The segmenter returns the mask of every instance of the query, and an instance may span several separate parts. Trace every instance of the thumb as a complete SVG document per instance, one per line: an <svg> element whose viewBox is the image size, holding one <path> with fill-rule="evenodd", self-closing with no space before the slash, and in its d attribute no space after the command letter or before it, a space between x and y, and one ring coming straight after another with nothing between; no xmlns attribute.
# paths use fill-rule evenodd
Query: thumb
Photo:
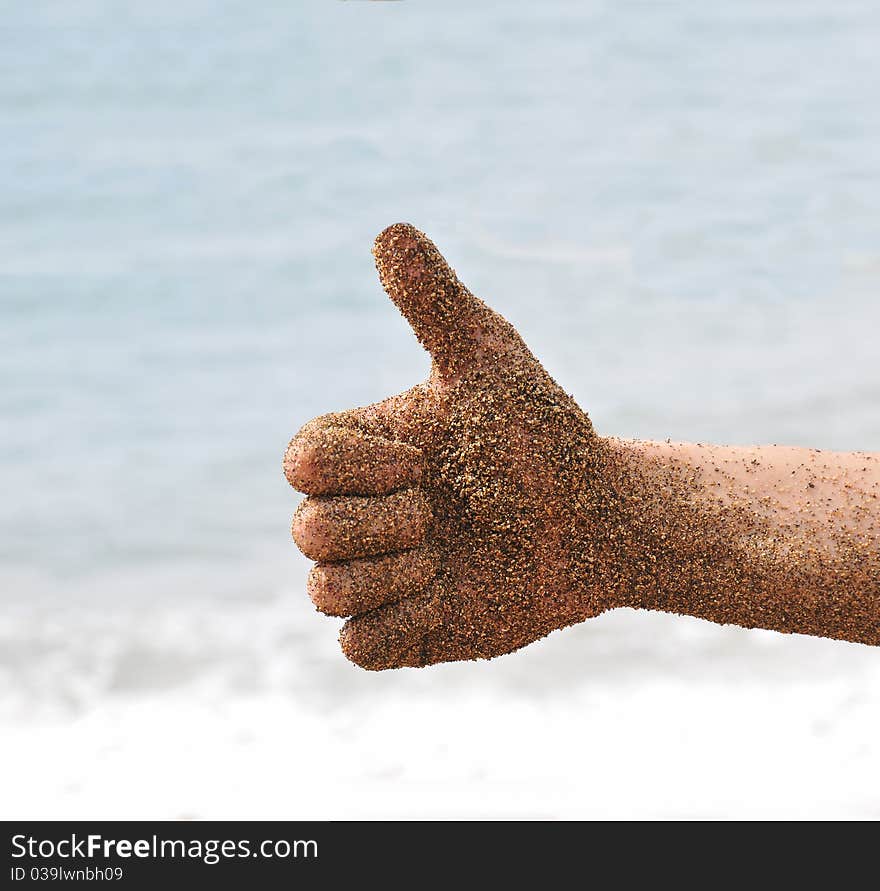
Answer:
<svg viewBox="0 0 880 891"><path fill-rule="evenodd" d="M373 250L380 279L385 290L410 324L422 345L427 349L441 373L453 375L474 362L484 353L497 353L507 338L518 338L511 326L476 297L459 281L454 272L428 237L410 224L398 223L384 230L376 239Z"/></svg>

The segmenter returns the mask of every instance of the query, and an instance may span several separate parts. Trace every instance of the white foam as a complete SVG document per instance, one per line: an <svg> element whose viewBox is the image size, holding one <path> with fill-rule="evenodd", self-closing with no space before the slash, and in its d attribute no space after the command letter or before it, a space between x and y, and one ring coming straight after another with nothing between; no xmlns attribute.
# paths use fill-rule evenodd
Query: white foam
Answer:
<svg viewBox="0 0 880 891"><path fill-rule="evenodd" d="M621 611L558 634L520 653L487 663L370 674L350 666L335 647L335 622L314 614L299 591L247 603L197 601L138 613L37 615L4 631L2 802L1 817L223 818L522 817L878 816L874 766L880 753L875 726L880 701L880 669L873 648L713 626L696 620Z"/></svg>

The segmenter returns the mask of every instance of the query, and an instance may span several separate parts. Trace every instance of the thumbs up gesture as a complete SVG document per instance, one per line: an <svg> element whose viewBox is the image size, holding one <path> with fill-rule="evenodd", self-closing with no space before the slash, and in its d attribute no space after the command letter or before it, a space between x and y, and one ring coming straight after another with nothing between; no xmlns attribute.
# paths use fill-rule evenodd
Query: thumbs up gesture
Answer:
<svg viewBox="0 0 880 891"><path fill-rule="evenodd" d="M880 641L877 500L880 489L880 456L771 446L747 447L629 441L597 436L586 414L557 386L510 325L464 287L426 236L411 226L398 223L378 236L373 250L382 284L433 358L429 379L404 393L368 407L321 417L307 424L290 442L283 464L291 485L308 495L294 515L292 535L304 553L317 562L309 577L308 592L320 611L349 618L341 633L342 650L357 665L377 669L490 657L515 650L557 629L621 606L688 614L713 621L876 644Z"/></svg>
<svg viewBox="0 0 880 891"><path fill-rule="evenodd" d="M403 393L367 407L326 415L309 422L291 441L283 461L289 483L309 496L296 510L292 536L305 555L317 562L308 579L308 592L319 611L348 618L340 637L344 654L363 668L378 669L493 656L519 648L555 629L601 612L614 585L604 585L601 598L583 576L609 546L608 535L595 536L590 516L612 507L615 496L601 477L606 455L586 415L551 379L510 324L467 290L428 238L409 224L396 224L379 235L373 249L382 284L433 359L430 379Z"/></svg>

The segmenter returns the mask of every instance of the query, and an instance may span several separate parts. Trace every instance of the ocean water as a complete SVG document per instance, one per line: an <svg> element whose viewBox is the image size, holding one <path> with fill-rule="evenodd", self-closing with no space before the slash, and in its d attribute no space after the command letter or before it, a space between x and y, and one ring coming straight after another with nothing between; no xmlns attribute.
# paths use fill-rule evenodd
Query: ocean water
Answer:
<svg viewBox="0 0 880 891"><path fill-rule="evenodd" d="M12 4L0 24L0 747L2 816L880 816L880 656L871 648L729 628L657 614L613 613L494 662L372 675L351 667L336 649L337 622L315 614L303 592L307 566L288 538L296 499L279 470L285 443L310 416L380 399L423 378L428 361L376 281L369 245L385 225L407 219L429 233L471 287L508 317L604 434L880 451L879 307L880 11L872 2L610 3L168 3L136 5L69 0Z"/></svg>

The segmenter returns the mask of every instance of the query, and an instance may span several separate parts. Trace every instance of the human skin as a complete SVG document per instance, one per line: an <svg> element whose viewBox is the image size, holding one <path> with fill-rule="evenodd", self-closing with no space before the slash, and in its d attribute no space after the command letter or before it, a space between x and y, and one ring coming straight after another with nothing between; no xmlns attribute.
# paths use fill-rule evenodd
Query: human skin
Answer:
<svg viewBox="0 0 880 891"><path fill-rule="evenodd" d="M378 235L373 250L382 284L433 358L428 381L372 406L322 416L306 424L288 445L283 467L290 484L308 496L295 512L291 533L303 552L317 562L308 579L308 593L321 612L348 618L339 636L344 654L356 664L373 670L497 656L517 649L553 631L620 607L655 609L746 626L880 645L880 455L770 446L742 447L623 440L597 435L586 413L553 381L510 324L462 286L428 237L408 224L396 224Z"/></svg>

